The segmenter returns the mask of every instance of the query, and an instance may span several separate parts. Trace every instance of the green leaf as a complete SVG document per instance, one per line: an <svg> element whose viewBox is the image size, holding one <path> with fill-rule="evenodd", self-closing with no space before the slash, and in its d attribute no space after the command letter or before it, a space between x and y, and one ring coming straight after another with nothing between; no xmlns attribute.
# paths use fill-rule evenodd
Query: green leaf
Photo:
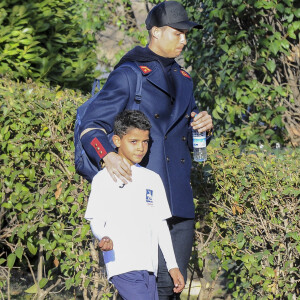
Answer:
<svg viewBox="0 0 300 300"><path fill-rule="evenodd" d="M289 49L290 43L285 39L281 41L281 46L287 50Z"/></svg>
<svg viewBox="0 0 300 300"><path fill-rule="evenodd" d="M267 267L263 270L263 274L267 277L274 277L275 275L275 273L273 269L269 267Z"/></svg>
<svg viewBox="0 0 300 300"><path fill-rule="evenodd" d="M70 278L68 279L67 279L65 283L66 285L67 290L69 290L73 285L74 287L74 278Z"/></svg>
<svg viewBox="0 0 300 300"><path fill-rule="evenodd" d="M32 243L28 241L27 244L28 249L30 252L31 253L34 255L37 253L37 247L35 247Z"/></svg>
<svg viewBox="0 0 300 300"><path fill-rule="evenodd" d="M55 143L55 146L60 153L63 153L64 150L61 144L59 143Z"/></svg>
<svg viewBox="0 0 300 300"><path fill-rule="evenodd" d="M88 224L84 224L86 225L83 225L81 232L81 237L87 236L86 235L87 233L90 229L90 225Z"/></svg>
<svg viewBox="0 0 300 300"><path fill-rule="evenodd" d="M271 135L275 133L273 129L269 129L265 131L265 135Z"/></svg>
<svg viewBox="0 0 300 300"><path fill-rule="evenodd" d="M274 265L274 255L270 255L270 254L266 257L268 257L268 262L269 260L270 265Z"/></svg>
<svg viewBox="0 0 300 300"><path fill-rule="evenodd" d="M220 45L220 47L224 52L228 53L229 48L228 45L229 44L222 44L224 45Z"/></svg>
<svg viewBox="0 0 300 300"><path fill-rule="evenodd" d="M11 202L7 202L9 203L3 203L1 206L7 209L13 208L11 207L13 206Z"/></svg>
<svg viewBox="0 0 300 300"><path fill-rule="evenodd" d="M236 6L242 3L242 0L232 0L232 5L235 6ZM218 1L221 3L222 3L222 1Z"/></svg>
<svg viewBox="0 0 300 300"><path fill-rule="evenodd" d="M21 259L23 254L23 249L24 251L23 247L20 246L18 247L17 248L15 251L16 256L20 259Z"/></svg>
<svg viewBox="0 0 300 300"><path fill-rule="evenodd" d="M270 60L266 62L266 66L268 70L272 73L275 71L276 67L275 61L274 60Z"/></svg>
<svg viewBox="0 0 300 300"><path fill-rule="evenodd" d="M273 126L275 125L281 127L282 125L282 116L280 115L278 115L271 120L271 125Z"/></svg>
<svg viewBox="0 0 300 300"><path fill-rule="evenodd" d="M276 5L276 8L280 13L284 13L284 5L281 3L280 3Z"/></svg>
<svg viewBox="0 0 300 300"><path fill-rule="evenodd" d="M204 264L202 259L200 258L198 258L198 265L200 269L202 269Z"/></svg>
<svg viewBox="0 0 300 300"><path fill-rule="evenodd" d="M39 282L39 286L41 289L48 283L48 279L46 278L42 278Z"/></svg>
<svg viewBox="0 0 300 300"><path fill-rule="evenodd" d="M271 52L275 55L277 54L280 48L281 42L277 40L276 40L270 44L270 48Z"/></svg>
<svg viewBox="0 0 300 300"><path fill-rule="evenodd" d="M216 277L218 272L218 268L217 270L216 268L212 270L211 275L211 277L214 281Z"/></svg>
<svg viewBox="0 0 300 300"><path fill-rule="evenodd" d="M260 243L263 243L263 239L259 236L255 236L254 240Z"/></svg>
<svg viewBox="0 0 300 300"><path fill-rule="evenodd" d="M90 282L89 278L88 280L87 278L84 282L84 287L87 288Z"/></svg>
<svg viewBox="0 0 300 300"><path fill-rule="evenodd" d="M242 96L241 98L241 102L247 104L251 104L253 102L253 98L252 100L249 96Z"/></svg>
<svg viewBox="0 0 300 300"><path fill-rule="evenodd" d="M7 261L7 267L10 269L12 269L14 265L16 258L16 254L12 253L8 256Z"/></svg>
<svg viewBox="0 0 300 300"><path fill-rule="evenodd" d="M252 278L252 284L254 285L259 283L264 279L262 277L258 275L254 275Z"/></svg>
<svg viewBox="0 0 300 300"><path fill-rule="evenodd" d="M237 36L237 38L238 40L244 37L247 37L247 32L245 31L240 31Z"/></svg>
<svg viewBox="0 0 300 300"><path fill-rule="evenodd" d="M244 240L244 233L243 232L239 232L237 236L237 241L240 242Z"/></svg>
<svg viewBox="0 0 300 300"><path fill-rule="evenodd" d="M276 107L276 109L277 112L282 112L286 111L287 108L283 106L280 106Z"/></svg>
<svg viewBox="0 0 300 300"><path fill-rule="evenodd" d="M212 113L214 119L222 120L222 119L219 115L216 109L214 109Z"/></svg>
<svg viewBox="0 0 300 300"><path fill-rule="evenodd" d="M237 12L240 13L245 10L246 6L245 4L241 4L237 9Z"/></svg>
<svg viewBox="0 0 300 300"><path fill-rule="evenodd" d="M44 238L37 243L44 246L47 244L49 244L49 240L46 238Z"/></svg>
<svg viewBox="0 0 300 300"><path fill-rule="evenodd" d="M286 234L286 237L292 238L296 241L300 241L300 233L298 232L290 232Z"/></svg>
<svg viewBox="0 0 300 300"><path fill-rule="evenodd" d="M25 293L32 294L36 294L38 290L38 286L35 284L33 285L26 290L25 289Z"/></svg>
<svg viewBox="0 0 300 300"><path fill-rule="evenodd" d="M297 39L297 37L294 32L295 30L293 26L290 26L288 29L288 33L289 37L293 39Z"/></svg>

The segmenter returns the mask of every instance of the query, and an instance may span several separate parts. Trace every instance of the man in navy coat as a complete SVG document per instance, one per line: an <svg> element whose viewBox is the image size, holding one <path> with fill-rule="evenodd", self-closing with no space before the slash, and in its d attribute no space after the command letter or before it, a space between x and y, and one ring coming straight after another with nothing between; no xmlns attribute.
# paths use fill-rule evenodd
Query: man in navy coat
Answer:
<svg viewBox="0 0 300 300"><path fill-rule="evenodd" d="M126 108L135 96L137 77L136 73L130 68L119 68L124 62L132 61L136 62L138 71L142 73L142 100L138 108L144 112L151 122L152 126L148 155L144 159L141 164L159 174L163 180L173 218L168 221L177 262L185 279L193 242L194 224L194 208L192 191L190 182L192 139L192 128L201 132L206 131L209 136L213 126L211 117L206 111L198 112L193 95L193 83L190 75L177 64L174 58L180 55L186 43L186 32L193 27L200 28L199 24L189 21L186 11L181 4L175 1L166 1L155 6L149 13L146 20L146 24L150 38L149 44L144 48L138 46L127 53L120 61L110 75L104 87L90 106L80 126L82 143L91 160L100 167L103 163L113 179L120 178L125 184L132 180L130 166L116 153L107 136L113 129L113 124L115 116ZM163 257L160 252L159 257L158 290L160 300L179 299L178 295L173 294L173 283L168 273ZM130 237L128 242L130 248Z"/></svg>

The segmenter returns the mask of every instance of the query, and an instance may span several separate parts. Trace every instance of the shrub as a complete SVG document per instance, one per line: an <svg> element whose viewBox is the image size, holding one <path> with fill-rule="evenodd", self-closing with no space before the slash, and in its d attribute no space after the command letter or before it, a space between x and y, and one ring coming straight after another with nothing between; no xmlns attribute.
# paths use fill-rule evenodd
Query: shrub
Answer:
<svg viewBox="0 0 300 300"><path fill-rule="evenodd" d="M7 78L0 78L0 161L1 214L0 225L0 279L1 290L8 288L11 269L16 266L31 269L35 284L26 292L37 294L39 299L43 299L56 287L81 289L85 299L97 299L109 297L110 287L99 265L99 257L89 232L89 226L83 218L90 186L75 173L73 158L73 134L76 107L85 100L81 93L68 90L55 89L28 81L26 84L12 81ZM215 139L209 147L209 159L204 165L196 164L193 170L192 183L194 187L197 219L196 226L196 236L198 251L198 268L203 271L210 256L216 256L220 265L210 274L215 281L224 270L227 277L227 290L237 299L291 299L300 296L299 277L300 247L300 206L299 199L300 191L299 150L274 150L268 151L256 149L242 151L238 145ZM205 291L204 284L200 292Z"/></svg>
<svg viewBox="0 0 300 300"><path fill-rule="evenodd" d="M235 144L225 146L215 141L214 147L210 147L209 160L204 167L204 172L199 179L202 183L197 182L198 187L205 187L198 191L198 195L202 196L197 203L198 219L199 217L198 229L196 233L199 246L199 265L202 270L210 254L218 258L220 266L211 273L214 280L222 271L226 271L228 292L238 299L295 299L300 296L300 276L299 272L300 258L300 171L299 164L300 150L279 150L261 151L257 150L241 152L239 146Z"/></svg>
<svg viewBox="0 0 300 300"><path fill-rule="evenodd" d="M221 0L217 1L205 0L184 0L193 19L203 25L203 29L191 31L188 41L187 49L184 53L186 61L193 67L192 76L196 83L196 98L203 109L210 108L216 124L215 135L222 136L227 135L240 143L246 144L251 143L279 142L286 145L289 141L294 147L300 144L299 117L300 98L299 93L299 49L300 10L299 1L289 0L285 1L241 0Z"/></svg>
<svg viewBox="0 0 300 300"><path fill-rule="evenodd" d="M109 290L109 286L104 276L100 271L98 253L95 249L89 233L89 226L83 218L90 186L75 173L73 158L73 134L75 113L77 106L85 100L81 93L68 90L51 89L46 86L30 82L25 84L17 83L6 78L0 78L0 140L1 144L0 187L2 195L1 206L0 241L1 247L0 272L8 278L13 267L19 265L22 269L31 268L35 284L26 292L31 293L38 293L38 299L43 299L56 286L67 288L74 288L79 287L83 292L86 299L96 299L98 288L103 287L98 297L102 296ZM6 283L2 281L2 287Z"/></svg>
<svg viewBox="0 0 300 300"><path fill-rule="evenodd" d="M63 0L43 1L41 2L33 0L27 1L1 1L0 7L0 74L10 73L15 79L24 79L29 78L45 82L49 82L54 85L58 85L86 90L90 90L90 83L95 74L95 68L97 64L96 54L94 50L96 42L93 34L89 31L82 12L86 5L84 1Z"/></svg>

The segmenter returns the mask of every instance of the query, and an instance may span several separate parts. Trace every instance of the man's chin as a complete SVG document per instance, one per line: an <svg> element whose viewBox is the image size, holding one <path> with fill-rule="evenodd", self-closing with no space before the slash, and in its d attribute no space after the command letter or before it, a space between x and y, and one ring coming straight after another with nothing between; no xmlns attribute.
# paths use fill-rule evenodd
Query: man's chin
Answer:
<svg viewBox="0 0 300 300"><path fill-rule="evenodd" d="M171 56L168 58L173 58L174 59L178 57L178 55L179 57L182 52L182 50L177 50L176 53L175 53Z"/></svg>

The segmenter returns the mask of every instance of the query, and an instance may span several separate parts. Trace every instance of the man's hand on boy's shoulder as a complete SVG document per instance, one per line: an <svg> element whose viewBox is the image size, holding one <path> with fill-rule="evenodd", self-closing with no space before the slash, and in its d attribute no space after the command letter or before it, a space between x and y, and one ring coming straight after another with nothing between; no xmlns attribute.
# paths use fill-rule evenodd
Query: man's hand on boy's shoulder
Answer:
<svg viewBox="0 0 300 300"><path fill-rule="evenodd" d="M103 159L106 168L112 178L116 183L117 179L116 177L117 177L125 184L132 181L131 176L132 175L130 166L128 162L115 152L109 152Z"/></svg>
<svg viewBox="0 0 300 300"><path fill-rule="evenodd" d="M106 236L102 238L98 244L101 250L104 251L109 251L113 249L113 241L108 237Z"/></svg>
<svg viewBox="0 0 300 300"><path fill-rule="evenodd" d="M185 284L183 276L180 271L179 268L173 268L169 270L169 273L173 280L174 284L173 292L174 291L176 293L180 293L184 288Z"/></svg>

